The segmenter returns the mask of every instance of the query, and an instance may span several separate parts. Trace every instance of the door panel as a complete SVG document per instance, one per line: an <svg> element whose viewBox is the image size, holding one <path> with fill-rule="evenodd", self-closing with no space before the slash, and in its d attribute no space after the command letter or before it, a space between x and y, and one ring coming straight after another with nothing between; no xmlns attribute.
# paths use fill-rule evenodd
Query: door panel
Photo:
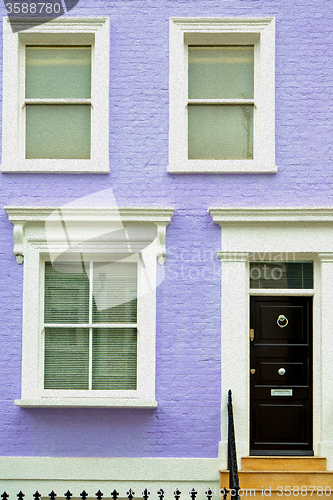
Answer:
<svg viewBox="0 0 333 500"><path fill-rule="evenodd" d="M312 449L312 297L259 297L251 297L251 310L250 327L254 329L254 339L250 343L250 368L256 371L250 375L250 451L252 455L297 454L312 455Z"/></svg>

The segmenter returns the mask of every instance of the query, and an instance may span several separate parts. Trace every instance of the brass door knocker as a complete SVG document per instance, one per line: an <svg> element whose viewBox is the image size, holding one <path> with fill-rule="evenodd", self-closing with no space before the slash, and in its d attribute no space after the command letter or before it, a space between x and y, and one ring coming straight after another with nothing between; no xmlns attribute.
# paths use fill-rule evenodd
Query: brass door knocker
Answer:
<svg viewBox="0 0 333 500"><path fill-rule="evenodd" d="M281 329L286 327L288 324L289 323L287 318L283 315L279 315L277 319L277 323L278 325Z"/></svg>

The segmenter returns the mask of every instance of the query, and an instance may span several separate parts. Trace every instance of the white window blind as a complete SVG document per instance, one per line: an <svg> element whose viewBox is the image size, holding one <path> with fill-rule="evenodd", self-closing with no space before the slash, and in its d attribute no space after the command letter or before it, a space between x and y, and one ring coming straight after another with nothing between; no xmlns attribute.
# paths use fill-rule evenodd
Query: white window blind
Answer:
<svg viewBox="0 0 333 500"><path fill-rule="evenodd" d="M313 270L313 262L250 262L250 289L313 289L314 285Z"/></svg>
<svg viewBox="0 0 333 500"><path fill-rule="evenodd" d="M45 262L44 320L45 336L44 371L44 389L121 390L135 390L137 382L137 264L133 262L91 262L82 267L80 263L63 263L55 270L51 263Z"/></svg>

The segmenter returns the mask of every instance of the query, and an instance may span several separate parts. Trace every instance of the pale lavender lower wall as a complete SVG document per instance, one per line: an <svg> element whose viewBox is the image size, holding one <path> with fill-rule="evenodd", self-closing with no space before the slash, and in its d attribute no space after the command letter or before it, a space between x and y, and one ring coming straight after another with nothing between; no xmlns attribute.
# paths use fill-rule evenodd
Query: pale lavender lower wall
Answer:
<svg viewBox="0 0 333 500"><path fill-rule="evenodd" d="M165 268L166 278L157 290L157 361L156 394L159 405L158 410L82 409L22 409L14 406L13 400L20 397L21 350L22 266L18 266L13 256L12 228L3 209L0 214L1 302L0 439L1 455L216 457L220 438L220 265L215 255L220 246L220 227L214 226L206 210L210 206L328 206L333 204L332 175L332 111L328 104L333 78L333 27L330 0L285 2L269 0L199 0L146 2L142 0L112 1L81 0L71 14L75 16L109 15L111 28L110 83L110 175L1 175L0 188L2 205L60 205L79 197L112 188L119 206L142 205L175 206L176 212L167 232L168 257ZM168 24L170 17L276 17L276 162L279 173L270 175L168 175Z"/></svg>

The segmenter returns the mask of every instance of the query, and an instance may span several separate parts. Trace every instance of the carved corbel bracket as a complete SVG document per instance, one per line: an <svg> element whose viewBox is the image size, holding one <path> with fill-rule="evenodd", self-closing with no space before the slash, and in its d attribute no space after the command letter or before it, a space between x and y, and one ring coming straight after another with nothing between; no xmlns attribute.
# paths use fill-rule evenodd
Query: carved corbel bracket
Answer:
<svg viewBox="0 0 333 500"><path fill-rule="evenodd" d="M163 225L159 224L158 226L157 224L157 237L158 245L157 258L158 262L160 265L164 265L166 258L166 228L167 224Z"/></svg>
<svg viewBox="0 0 333 500"><path fill-rule="evenodd" d="M23 240L24 228L24 224L15 224L13 230L14 244L14 248L13 252L16 257L17 262L18 264L22 264L24 260Z"/></svg>

